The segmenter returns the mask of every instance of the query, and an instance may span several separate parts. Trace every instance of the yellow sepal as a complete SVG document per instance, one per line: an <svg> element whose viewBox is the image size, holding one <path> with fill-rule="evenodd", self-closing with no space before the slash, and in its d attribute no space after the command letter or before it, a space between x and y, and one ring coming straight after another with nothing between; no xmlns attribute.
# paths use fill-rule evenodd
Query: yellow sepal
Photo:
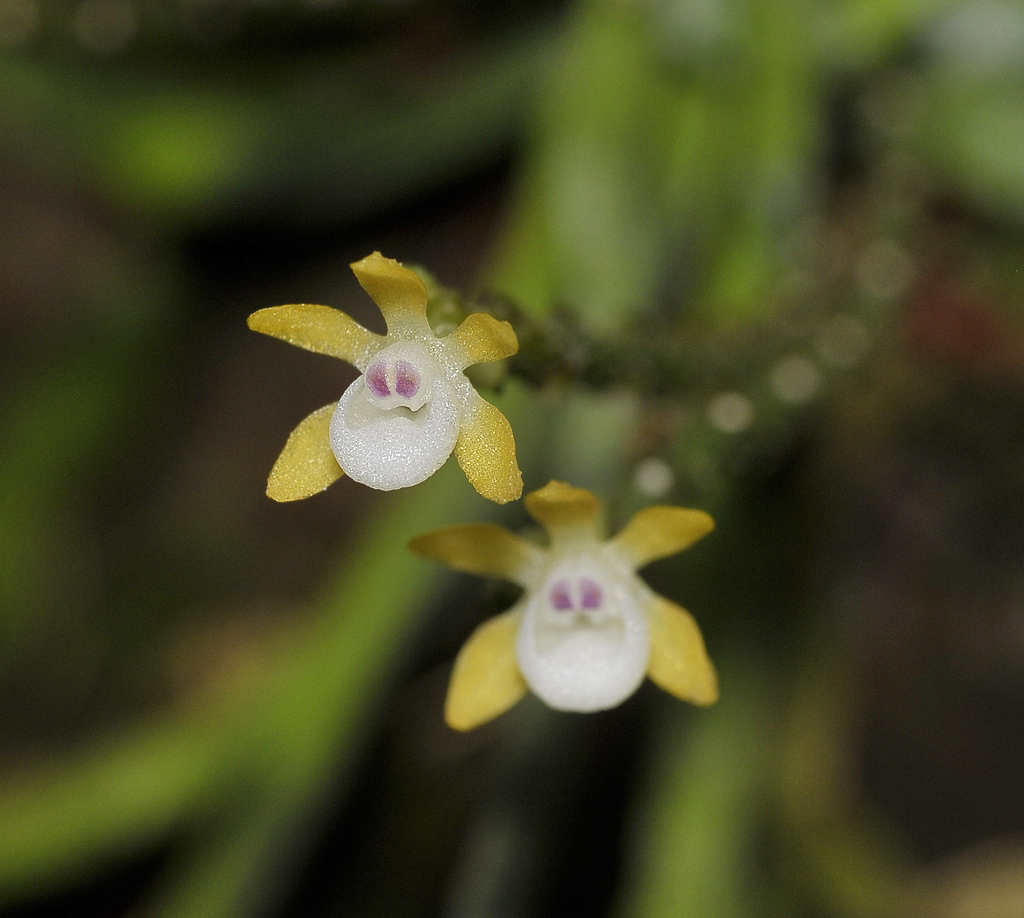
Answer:
<svg viewBox="0 0 1024 918"><path fill-rule="evenodd" d="M304 499L322 491L344 474L331 449L329 435L330 424L337 404L332 403L314 412L302 421L291 433L280 455L272 469L268 480L267 495L276 501L283 502Z"/></svg>
<svg viewBox="0 0 1024 918"><path fill-rule="evenodd" d="M292 304L261 309L248 317L249 328L311 351L342 359L364 371L372 358L384 345L384 338L368 330L343 312L323 305L307 304Z"/></svg>
<svg viewBox="0 0 1024 918"><path fill-rule="evenodd" d="M513 328L508 322L499 320L485 313L471 313L444 341L462 352L465 366L499 360L513 355L518 351L519 343Z"/></svg>
<svg viewBox="0 0 1024 918"><path fill-rule="evenodd" d="M490 576L497 576L522 584L522 575L531 571L543 560L543 550L499 525L487 523L472 523L452 526L419 536L410 541L409 548L423 557L442 562L457 570Z"/></svg>
<svg viewBox="0 0 1024 918"><path fill-rule="evenodd" d="M652 506L637 512L613 540L615 547L632 561L636 569L654 560L672 555L687 548L712 531L714 527L714 521L708 514L700 510L666 506Z"/></svg>
<svg viewBox="0 0 1024 918"><path fill-rule="evenodd" d="M552 481L542 488L528 494L525 500L528 512L545 527L553 539L580 533L593 536L601 504L594 494L587 490L574 487L562 482Z"/></svg>
<svg viewBox="0 0 1024 918"><path fill-rule="evenodd" d="M523 486L521 473L517 463L514 438L509 422L499 410L474 392L474 397L466 416L462 420L462 425L454 450L458 463L475 489L484 497L501 504L518 499L521 495Z"/></svg>
<svg viewBox="0 0 1024 918"><path fill-rule="evenodd" d="M514 610L484 622L471 636L456 658L445 705L445 721L455 730L468 731L500 715L517 703L528 690L518 667L515 648L521 614Z"/></svg>
<svg viewBox="0 0 1024 918"><path fill-rule="evenodd" d="M383 256L377 251L350 266L360 284L378 306L384 317L390 333L401 327L415 328L430 334L426 313L428 293L424 282L417 274L401 265L398 261Z"/></svg>
<svg viewBox="0 0 1024 918"><path fill-rule="evenodd" d="M695 620L686 610L667 599L655 594L647 611L650 629L651 655L648 670L648 677L664 690L685 701L704 706L714 704L718 699L718 681L716 671L707 653L701 632Z"/></svg>

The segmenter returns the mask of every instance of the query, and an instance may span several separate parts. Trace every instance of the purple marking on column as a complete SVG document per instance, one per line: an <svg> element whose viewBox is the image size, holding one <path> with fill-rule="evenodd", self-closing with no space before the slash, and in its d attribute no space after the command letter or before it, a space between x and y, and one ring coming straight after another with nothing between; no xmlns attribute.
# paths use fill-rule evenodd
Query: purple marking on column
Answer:
<svg viewBox="0 0 1024 918"><path fill-rule="evenodd" d="M550 601L553 608L559 611L567 611L573 609L573 603L569 588L568 581L563 579L558 581L552 586L550 594Z"/></svg>
<svg viewBox="0 0 1024 918"><path fill-rule="evenodd" d="M581 594L581 603L583 608L590 609L595 609L600 608L603 602L603 591L597 582L590 578L582 578L579 583Z"/></svg>
<svg viewBox="0 0 1024 918"><path fill-rule="evenodd" d="M416 395L420 388L421 376L417 368L412 364L403 360L398 360L396 366L396 376L395 387L398 394L404 398L411 399Z"/></svg>
<svg viewBox="0 0 1024 918"><path fill-rule="evenodd" d="M365 376L366 380L366 384L375 395L380 398L385 398L392 394L387 382L386 365L383 361L378 361L370 366L367 370Z"/></svg>

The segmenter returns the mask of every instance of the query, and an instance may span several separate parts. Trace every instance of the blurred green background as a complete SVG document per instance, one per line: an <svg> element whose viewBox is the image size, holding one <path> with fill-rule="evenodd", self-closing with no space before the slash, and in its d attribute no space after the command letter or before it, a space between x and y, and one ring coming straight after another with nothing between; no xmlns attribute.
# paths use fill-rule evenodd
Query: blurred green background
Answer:
<svg viewBox="0 0 1024 918"><path fill-rule="evenodd" d="M1024 915L1024 6L1015 0L491 0L0 0L0 914L7 916L491 916L985 918ZM266 475L291 428L349 385L355 370L248 332L247 313L284 302L325 302L382 331L381 318L346 266L374 250L424 269L471 304L512 317L524 346L491 396L512 421L528 491L557 477L600 494L613 529L652 501L702 507L719 528L690 553L650 566L648 582L695 613L721 674L722 700L710 710L691 709L647 685L616 711L559 715L530 697L494 723L463 736L443 725L443 698L453 656L476 625L515 600L511 587L439 570L405 551L409 538L448 523L484 518L525 526L522 506L487 507L451 462L422 487L381 495L345 480L302 504L275 505L263 495Z"/></svg>

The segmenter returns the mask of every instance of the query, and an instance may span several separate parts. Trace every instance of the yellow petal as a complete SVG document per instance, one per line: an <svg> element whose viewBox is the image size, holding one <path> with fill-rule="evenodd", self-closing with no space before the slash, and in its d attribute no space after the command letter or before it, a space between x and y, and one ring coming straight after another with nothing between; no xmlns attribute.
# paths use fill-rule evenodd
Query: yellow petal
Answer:
<svg viewBox="0 0 1024 918"><path fill-rule="evenodd" d="M322 491L344 474L331 449L328 430L337 404L332 403L312 413L293 430L271 472L268 480L267 495L276 501L285 502L307 498Z"/></svg>
<svg viewBox="0 0 1024 918"><path fill-rule="evenodd" d="M597 518L600 511L600 502L591 492L557 481L552 481L544 487L527 495L525 499L528 512L547 529L554 539L578 534L593 535Z"/></svg>
<svg viewBox="0 0 1024 918"><path fill-rule="evenodd" d="M522 478L516 459L514 437L508 421L498 409L474 393L470 408L464 418L454 450L458 462L472 485L482 496L501 504L520 498L522 491Z"/></svg>
<svg viewBox="0 0 1024 918"><path fill-rule="evenodd" d="M460 571L499 577L521 583L523 579L520 575L539 564L543 555L541 549L500 526L487 523L475 523L448 527L413 538L408 547L421 556L442 562Z"/></svg>
<svg viewBox="0 0 1024 918"><path fill-rule="evenodd" d="M665 506L654 506L638 511L612 541L621 552L638 568L654 560L672 555L687 548L713 530L715 521L706 513L699 510Z"/></svg>
<svg viewBox="0 0 1024 918"><path fill-rule="evenodd" d="M445 705L445 721L455 730L468 731L502 714L520 700L527 691L527 685L518 668L515 648L521 613L514 610L486 621L473 633L456 658Z"/></svg>
<svg viewBox="0 0 1024 918"><path fill-rule="evenodd" d="M374 354L384 346L384 337L369 331L343 312L323 305L305 304L292 304L260 310L249 316L248 324L251 329L283 340L311 351L339 358L365 370Z"/></svg>
<svg viewBox="0 0 1024 918"><path fill-rule="evenodd" d="M472 313L448 336L444 340L460 350L464 356L464 367L497 360L513 355L518 351L518 341L512 326L507 322L499 320L485 313Z"/></svg>
<svg viewBox="0 0 1024 918"><path fill-rule="evenodd" d="M700 705L709 705L718 700L718 684L716 671L708 656L700 630L695 620L686 610L666 598L656 595L647 610L651 637L651 656L647 675L661 688L680 699Z"/></svg>
<svg viewBox="0 0 1024 918"><path fill-rule="evenodd" d="M395 260L383 257L379 252L375 252L350 266L361 285L379 307L391 332L401 327L412 328L430 333L426 315L428 296L427 289L421 278Z"/></svg>

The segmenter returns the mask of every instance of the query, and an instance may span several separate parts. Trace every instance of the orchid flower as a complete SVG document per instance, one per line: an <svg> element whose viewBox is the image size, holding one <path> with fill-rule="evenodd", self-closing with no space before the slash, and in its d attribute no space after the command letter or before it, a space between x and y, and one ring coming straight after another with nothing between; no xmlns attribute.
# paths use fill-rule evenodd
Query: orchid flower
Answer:
<svg viewBox="0 0 1024 918"><path fill-rule="evenodd" d="M519 584L526 592L510 611L484 622L471 636L456 659L446 702L445 719L456 730L469 730L505 712L529 690L554 709L589 712L615 707L634 693L646 676L674 696L699 705L711 705L718 697L717 677L695 620L686 610L652 591L635 573L641 566L687 548L713 529L712 517L699 510L654 505L638 512L615 537L607 541L598 535L599 500L588 491L555 481L525 497L528 511L546 530L551 542L546 549L499 526L485 523L458 525L420 536L410 543L411 550L462 571L501 577Z"/></svg>
<svg viewBox="0 0 1024 918"><path fill-rule="evenodd" d="M249 316L248 327L315 352L337 357L356 366L361 373L339 400L312 413L293 431L269 476L267 494L277 501L299 500L320 492L344 474L372 488L390 490L416 485L435 473L453 452L471 484L484 496L501 504L518 498L523 490L512 431L504 415L479 395L463 372L470 365L505 358L517 352L518 342L511 325L483 313L470 314L449 336L436 337L426 317L428 294L422 278L399 263L375 253L350 266L361 285L381 309L387 324L387 335L372 333L343 312L322 305L298 304L261 309Z"/></svg>

